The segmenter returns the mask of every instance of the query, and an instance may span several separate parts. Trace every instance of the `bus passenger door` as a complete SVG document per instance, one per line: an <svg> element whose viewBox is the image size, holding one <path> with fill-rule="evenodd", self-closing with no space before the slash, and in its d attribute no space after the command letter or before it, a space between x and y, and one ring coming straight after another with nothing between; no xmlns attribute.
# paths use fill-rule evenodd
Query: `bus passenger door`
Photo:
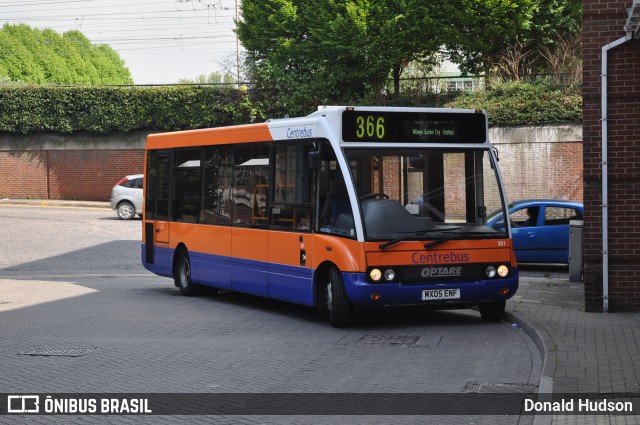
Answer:
<svg viewBox="0 0 640 425"><path fill-rule="evenodd" d="M272 231L269 236L269 278L268 285L269 297L311 306L314 304L312 257L312 234L305 232Z"/></svg>
<svg viewBox="0 0 640 425"><path fill-rule="evenodd" d="M169 244L169 204L170 182L170 157L169 153L160 153L158 160L158 195L156 217L155 224L156 242L165 244Z"/></svg>
<svg viewBox="0 0 640 425"><path fill-rule="evenodd" d="M313 278L311 266L312 245L311 236L314 184L313 178L314 172L310 170L308 154L313 148L312 141L297 141L275 143L272 157L273 188L270 214L270 231L268 245L269 276L268 287L270 297L307 305L314 305Z"/></svg>
<svg viewBox="0 0 640 425"><path fill-rule="evenodd" d="M145 264L157 274L166 275L171 275L171 253L168 248L169 236L169 193L170 171L170 153L166 151L155 151L149 150L147 156L147 165L145 179L145 209L143 218L144 222L145 252Z"/></svg>

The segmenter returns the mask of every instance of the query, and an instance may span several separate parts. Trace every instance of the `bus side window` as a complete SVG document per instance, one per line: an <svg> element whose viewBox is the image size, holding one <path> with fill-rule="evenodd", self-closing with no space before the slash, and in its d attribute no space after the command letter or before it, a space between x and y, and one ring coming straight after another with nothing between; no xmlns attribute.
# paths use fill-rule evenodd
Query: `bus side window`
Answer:
<svg viewBox="0 0 640 425"><path fill-rule="evenodd" d="M201 219L201 222L205 224L226 225L231 225L232 195L233 159L233 148L230 146L215 146L205 149L204 178L204 206Z"/></svg>
<svg viewBox="0 0 640 425"><path fill-rule="evenodd" d="M318 229L315 229L322 233L328 233L350 237L355 237L355 228L353 216L344 178L341 172L332 148L328 143L323 143L322 150L322 167L319 172L319 199L318 206L319 210Z"/></svg>
<svg viewBox="0 0 640 425"><path fill-rule="evenodd" d="M272 228L307 232L311 231L312 213L311 193L312 189L312 173L308 165L308 154L313 145L309 142L304 144L297 140L296 143L280 143L275 146L274 153L274 187L272 209Z"/></svg>
<svg viewBox="0 0 640 425"><path fill-rule="evenodd" d="M201 162L202 149L189 149L187 150L175 150L174 155L172 210L172 220L187 223L197 223L200 217L202 181Z"/></svg>
<svg viewBox="0 0 640 425"><path fill-rule="evenodd" d="M268 224L269 182L269 147L265 145L255 146L238 146L235 150L233 205L233 225L241 227L255 227L266 228Z"/></svg>

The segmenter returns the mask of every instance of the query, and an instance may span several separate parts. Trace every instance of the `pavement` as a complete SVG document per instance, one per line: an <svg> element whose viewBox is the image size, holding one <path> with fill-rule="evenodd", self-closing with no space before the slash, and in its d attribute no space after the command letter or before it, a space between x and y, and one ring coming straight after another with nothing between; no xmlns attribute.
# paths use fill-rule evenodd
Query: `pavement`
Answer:
<svg viewBox="0 0 640 425"><path fill-rule="evenodd" d="M640 312L592 313L584 310L584 284L580 282L570 282L566 273L552 272L540 277L525 277L520 279L520 286L516 294L507 304L507 310L504 319L516 325L532 337L542 354L543 368L538 394L566 394L577 397L597 394L611 400L624 400L623 395L632 395L636 409L640 402ZM534 424L640 424L640 416L605 414L580 415L559 413L551 415L537 415Z"/></svg>
<svg viewBox="0 0 640 425"><path fill-rule="evenodd" d="M584 286L582 282L570 282L566 271L559 270L521 278L518 292L507 304L504 320L521 329L533 339L542 354L543 368L538 394L567 394L575 397L597 394L613 401L624 400L625 395L632 397L636 411L640 401L640 312L592 313L584 310ZM561 412L535 416L534 424L540 425L549 424L640 424L640 415L598 414L570 414ZM109 208L108 202L20 200L1 199L0 205L37 205L53 207L74 207Z"/></svg>

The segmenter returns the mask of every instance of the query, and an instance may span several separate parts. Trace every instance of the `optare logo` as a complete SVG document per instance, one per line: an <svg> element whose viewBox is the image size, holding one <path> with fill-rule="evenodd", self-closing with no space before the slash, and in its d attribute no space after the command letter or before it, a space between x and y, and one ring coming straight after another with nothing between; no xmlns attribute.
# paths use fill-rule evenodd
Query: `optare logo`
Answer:
<svg viewBox="0 0 640 425"><path fill-rule="evenodd" d="M39 413L40 409L39 402L39 395L7 395L7 413Z"/></svg>
<svg viewBox="0 0 640 425"><path fill-rule="evenodd" d="M425 278L432 277L460 277L462 274L462 266L432 266L423 268L421 272L421 276Z"/></svg>

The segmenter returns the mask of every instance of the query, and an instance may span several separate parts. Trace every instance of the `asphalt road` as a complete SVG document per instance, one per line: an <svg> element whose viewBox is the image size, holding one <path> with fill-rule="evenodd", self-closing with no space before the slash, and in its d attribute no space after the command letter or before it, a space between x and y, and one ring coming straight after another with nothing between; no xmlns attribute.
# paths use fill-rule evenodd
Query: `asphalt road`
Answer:
<svg viewBox="0 0 640 425"><path fill-rule="evenodd" d="M444 312L403 309L362 313L353 328L332 329L323 313L304 307L230 292L183 298L170 280L146 272L140 264L141 220L120 221L111 210L1 206L0 211L1 244L0 249L0 393L178 393L182 394L221 393L436 393L459 394L488 391L535 391L541 373L541 358L536 346L525 333L507 323L484 323L476 311L466 310ZM531 416L398 416L72 416L74 423L163 423L186 422L221 423L531 423ZM67 423L71 416L37 416L37 423ZM24 423L25 416L0 416L0 423Z"/></svg>

